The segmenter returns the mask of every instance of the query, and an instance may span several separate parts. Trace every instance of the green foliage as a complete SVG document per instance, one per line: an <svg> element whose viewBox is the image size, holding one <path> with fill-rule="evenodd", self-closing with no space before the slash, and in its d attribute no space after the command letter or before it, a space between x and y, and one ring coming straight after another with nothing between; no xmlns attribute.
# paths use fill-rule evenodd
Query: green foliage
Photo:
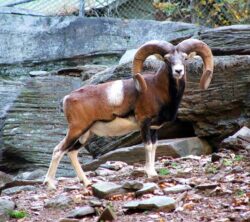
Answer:
<svg viewBox="0 0 250 222"><path fill-rule="evenodd" d="M229 25L249 22L249 6L248 0L187 0L157 0L159 1L154 1L153 5L156 9L160 10L165 14L168 19L179 21L181 20L187 22L194 22L199 24L208 26L215 27L223 25Z"/></svg>
<svg viewBox="0 0 250 222"><path fill-rule="evenodd" d="M19 219L24 218L28 215L27 214L25 211L13 210L14 211L10 211L9 214L10 217L13 218Z"/></svg>
<svg viewBox="0 0 250 222"><path fill-rule="evenodd" d="M245 158L241 155L236 155L234 159L236 161L241 161Z"/></svg>
<svg viewBox="0 0 250 222"><path fill-rule="evenodd" d="M165 175L169 175L170 173L170 171L169 170L165 168L161 168L159 171L159 175L164 176Z"/></svg>
<svg viewBox="0 0 250 222"><path fill-rule="evenodd" d="M211 174L216 174L218 171L218 167L211 163L212 164L208 164L205 169L205 172Z"/></svg>
<svg viewBox="0 0 250 222"><path fill-rule="evenodd" d="M174 163L171 163L171 166L176 169L180 168L180 167L176 162L172 162Z"/></svg>
<svg viewBox="0 0 250 222"><path fill-rule="evenodd" d="M232 166L233 164L233 160L229 159L223 159L223 165L226 166Z"/></svg>
<svg viewBox="0 0 250 222"><path fill-rule="evenodd" d="M240 189L236 190L236 194L235 192L236 196L240 197L244 196L245 192L243 191L245 190Z"/></svg>

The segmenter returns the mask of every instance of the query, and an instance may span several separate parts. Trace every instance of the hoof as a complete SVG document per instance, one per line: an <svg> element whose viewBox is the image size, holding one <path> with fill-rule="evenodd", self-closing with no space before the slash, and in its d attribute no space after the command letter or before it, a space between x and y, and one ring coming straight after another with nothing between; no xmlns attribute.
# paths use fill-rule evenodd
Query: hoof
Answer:
<svg viewBox="0 0 250 222"><path fill-rule="evenodd" d="M51 190L56 190L57 181L52 179L45 179L43 183L45 185L47 185L48 189Z"/></svg>
<svg viewBox="0 0 250 222"><path fill-rule="evenodd" d="M157 171L156 173L155 169L151 170L145 170L148 177L149 178L151 178L155 176L158 176Z"/></svg>
<svg viewBox="0 0 250 222"><path fill-rule="evenodd" d="M88 180L84 180L86 181L83 181L83 185L87 188L92 186L92 182Z"/></svg>

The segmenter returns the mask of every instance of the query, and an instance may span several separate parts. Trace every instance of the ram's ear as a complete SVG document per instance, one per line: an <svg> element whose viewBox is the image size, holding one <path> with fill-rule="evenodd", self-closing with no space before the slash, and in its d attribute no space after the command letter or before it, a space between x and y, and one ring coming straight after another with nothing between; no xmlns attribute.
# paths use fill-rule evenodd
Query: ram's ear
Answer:
<svg viewBox="0 0 250 222"><path fill-rule="evenodd" d="M188 54L187 59L188 60L194 59L196 56L197 55L196 52L192 52Z"/></svg>
<svg viewBox="0 0 250 222"><path fill-rule="evenodd" d="M164 57L162 55L158 54L154 54L154 55L158 60L163 61L164 61Z"/></svg>

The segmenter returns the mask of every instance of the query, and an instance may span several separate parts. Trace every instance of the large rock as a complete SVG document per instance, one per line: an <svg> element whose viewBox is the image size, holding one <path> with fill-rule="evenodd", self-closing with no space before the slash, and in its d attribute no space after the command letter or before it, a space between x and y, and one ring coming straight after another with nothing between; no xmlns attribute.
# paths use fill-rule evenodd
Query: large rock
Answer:
<svg viewBox="0 0 250 222"><path fill-rule="evenodd" d="M247 127L245 126L243 127L233 135L228 137L229 138L224 139L221 144L221 147L226 148L232 149L235 150L242 149L246 149L250 150L250 129Z"/></svg>
<svg viewBox="0 0 250 222"><path fill-rule="evenodd" d="M189 138L183 138L177 139L163 140L159 141L158 147L156 153L156 157L163 156L169 156L178 157L190 155L203 155L211 153L212 149L207 142L196 137L191 137ZM112 151L91 162L82 166L86 170L92 170L96 169L99 165L104 163L109 160L118 161L122 161L131 164L136 162L145 161L145 150L143 144L139 144L134 146L122 148Z"/></svg>
<svg viewBox="0 0 250 222"><path fill-rule="evenodd" d="M108 54L110 55L124 52L127 48L135 48L149 40L155 39L159 39L171 41L190 37L200 30L198 26L186 23L166 22L149 21L141 20L126 20L107 18L96 18L70 17L41 17L0 14L0 28L1 26L0 39L1 43L0 54L5 56L0 56L0 64L5 64L24 63L22 66L28 67L42 61L60 60L68 58L73 58L72 60L76 61L87 56ZM0 72L11 72L11 67Z"/></svg>
<svg viewBox="0 0 250 222"><path fill-rule="evenodd" d="M63 113L60 110L60 100L72 90L80 87L82 82L80 78L74 78L66 76L52 76L39 77L27 79L21 91L20 95L16 99L14 104L10 109L6 117L2 133L3 145L2 152L3 158L2 163L0 160L0 168L7 171L23 169L33 170L35 165L36 168L47 168L51 159L51 155L54 147L62 140L65 135L67 126ZM59 175L64 175L68 174L75 175L70 164L69 159L65 156L62 163L59 167ZM83 162L88 162L92 160L92 156L90 156L86 150L83 150L80 156Z"/></svg>
<svg viewBox="0 0 250 222"><path fill-rule="evenodd" d="M241 55L239 54L245 55L249 55L250 53L250 44L249 40L250 36L250 25L234 25L230 26L226 26L213 29L203 30L199 33L199 39L204 40L211 48L212 46L213 54L216 55L228 55L232 54Z"/></svg>

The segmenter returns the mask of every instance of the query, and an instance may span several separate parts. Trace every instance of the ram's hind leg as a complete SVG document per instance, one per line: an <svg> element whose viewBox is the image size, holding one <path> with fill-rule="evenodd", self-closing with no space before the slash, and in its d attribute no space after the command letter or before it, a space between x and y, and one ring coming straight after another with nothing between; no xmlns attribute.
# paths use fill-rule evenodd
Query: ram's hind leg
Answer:
<svg viewBox="0 0 250 222"><path fill-rule="evenodd" d="M52 160L51 160L49 168L44 181L44 184L47 184L49 189L56 189L56 182L55 177L58 166L61 160L65 153L62 148L66 145L65 144L66 138L64 138L54 149L52 156Z"/></svg>
<svg viewBox="0 0 250 222"><path fill-rule="evenodd" d="M90 135L90 133L88 130L85 134L80 137L79 141L72 147L71 146L69 153L68 151L68 155L71 161L72 166L73 166L78 177L81 183L82 181L84 185L85 185L85 187L89 186L91 183L86 176L82 168L80 162L79 164L78 155L80 147L84 145L87 141Z"/></svg>
<svg viewBox="0 0 250 222"><path fill-rule="evenodd" d="M75 130L77 129L71 130L70 127L65 138L55 147L52 155L52 159L47 173L44 182L44 184L47 184L50 189L56 189L56 182L55 178L57 169L60 162L60 161L66 152L67 153L70 149L76 142L81 135L82 134L82 130Z"/></svg>

